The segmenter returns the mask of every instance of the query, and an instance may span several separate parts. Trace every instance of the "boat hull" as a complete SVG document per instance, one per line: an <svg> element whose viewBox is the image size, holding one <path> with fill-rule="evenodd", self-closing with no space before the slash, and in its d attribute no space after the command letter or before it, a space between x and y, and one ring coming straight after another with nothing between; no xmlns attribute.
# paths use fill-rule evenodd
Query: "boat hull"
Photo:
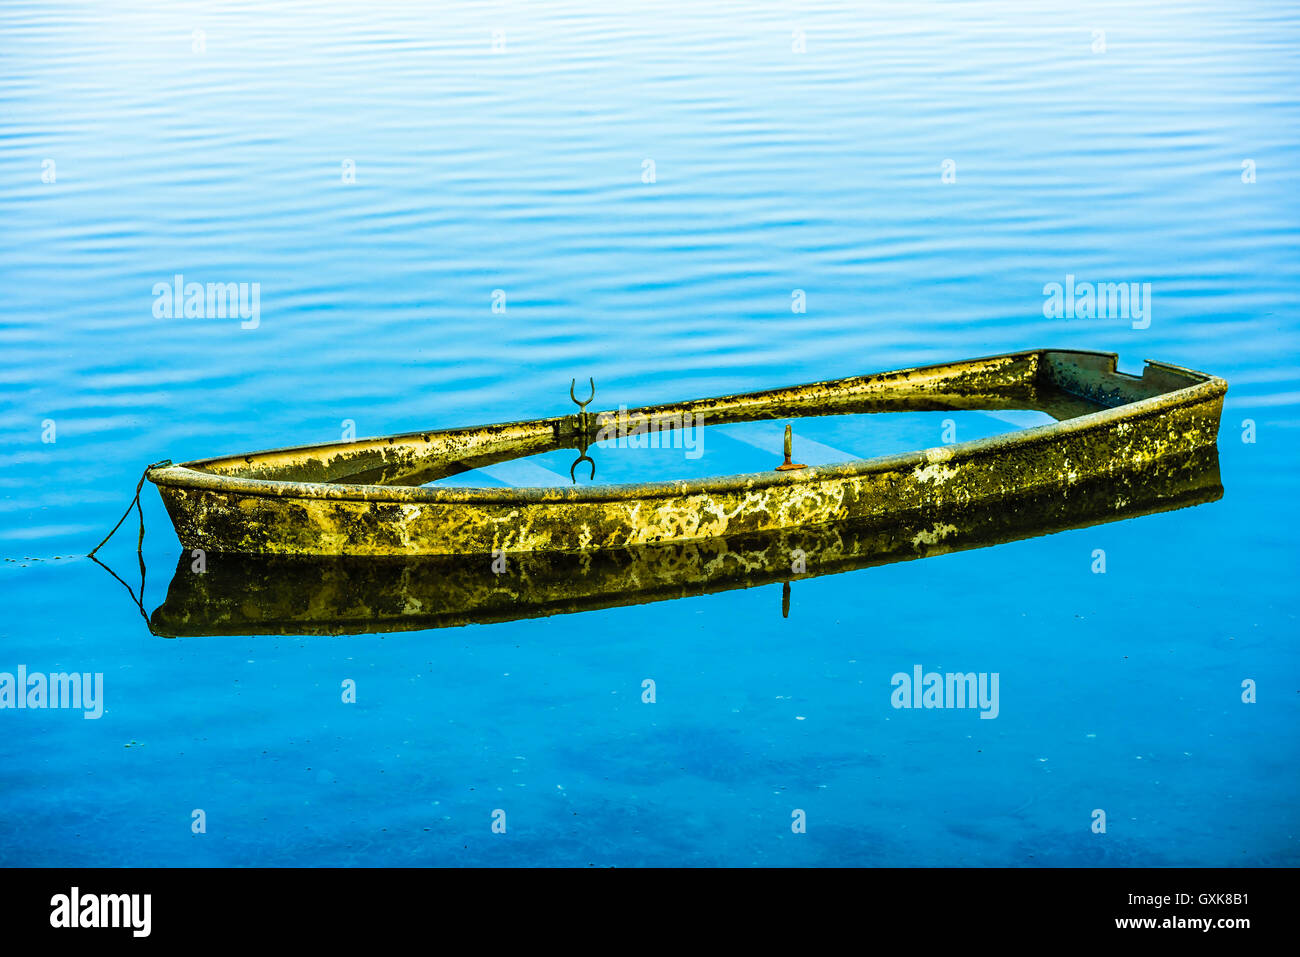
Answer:
<svg viewBox="0 0 1300 957"><path fill-rule="evenodd" d="M1183 458L1164 458L1154 467L1113 480L1096 481L1019 500L1013 509L994 504L881 523L816 525L751 536L732 536L585 553L535 552L510 556L504 575L493 558L458 556L406 556L390 558L257 555L209 556L200 575L190 553L182 551L164 602L149 617L151 632L168 637L235 635L340 635L388 633L501 622L671 600L818 577L991 546L1213 502L1222 496L1216 449L1210 448Z"/></svg>
<svg viewBox="0 0 1300 957"><path fill-rule="evenodd" d="M1109 354L1046 352L995 358L1030 365L1030 375L1041 376L1050 360L1055 383L1085 397L1122 404L1048 425L977 441L831 466L687 482L578 488L486 489L302 482L238 475L229 464L207 470L175 465L150 471L185 548L219 552L373 556L594 550L769 532L811 525L901 518L1014 500L1056 488L1159 468L1161 460L1182 457L1215 444L1226 384L1219 378L1152 363L1142 378L1115 373L1115 357ZM548 435L559 435L563 420L537 420ZM774 417L784 411L777 402L748 417ZM517 441L527 444L528 423L519 423ZM1131 390L1117 397L1107 390Z"/></svg>

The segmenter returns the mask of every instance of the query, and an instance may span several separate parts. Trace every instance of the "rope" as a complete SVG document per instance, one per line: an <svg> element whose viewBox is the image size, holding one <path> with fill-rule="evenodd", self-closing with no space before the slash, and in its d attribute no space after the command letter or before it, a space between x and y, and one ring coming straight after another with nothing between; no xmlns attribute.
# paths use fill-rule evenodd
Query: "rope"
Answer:
<svg viewBox="0 0 1300 957"><path fill-rule="evenodd" d="M115 579L125 587L139 611L147 626L149 625L149 617L143 606L144 583L143 562L142 567L141 587L140 591L141 597L137 598L135 590L110 568L91 554L90 559L104 569Z"/></svg>
<svg viewBox="0 0 1300 957"><path fill-rule="evenodd" d="M135 508L139 516L139 532L137 546L137 554L142 556L142 547L144 535L144 524L142 511L139 500L143 486L150 471L156 468L168 466L172 464L168 458L159 462L149 465L142 474L138 483L131 503L112 530L89 552L88 557L93 558L98 550L109 541L130 514L131 510Z"/></svg>
<svg viewBox="0 0 1300 957"><path fill-rule="evenodd" d="M138 483L132 500L121 518L104 539L86 556L105 569L114 578L126 588L148 627L149 617L143 606L145 583L145 564L142 551L144 535L144 523L140 497L143 486L151 470L172 465L171 461L167 459L149 465L144 471ZM95 557L97 551L109 541L129 515L133 508L137 511L139 519L139 530L137 542L137 553L140 569L140 579L139 598L131 587L109 567Z"/></svg>

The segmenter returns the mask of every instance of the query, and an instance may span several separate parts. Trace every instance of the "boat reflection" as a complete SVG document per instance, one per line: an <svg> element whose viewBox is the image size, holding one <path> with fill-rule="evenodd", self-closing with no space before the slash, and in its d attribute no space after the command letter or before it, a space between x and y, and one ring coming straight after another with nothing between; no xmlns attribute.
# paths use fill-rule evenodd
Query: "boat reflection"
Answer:
<svg viewBox="0 0 1300 957"><path fill-rule="evenodd" d="M1151 469L1112 480L1054 490L1038 498L1022 499L1009 507L998 503L868 525L823 525L743 538L721 538L585 553L519 553L503 557L454 555L405 558L295 557L209 554L201 574L189 552L181 555L166 598L149 619L151 632L168 637L231 635L337 635L386 633L508 621L660 601L832 574L988 546L1215 501L1222 496L1216 448L1180 460L1162 461Z"/></svg>

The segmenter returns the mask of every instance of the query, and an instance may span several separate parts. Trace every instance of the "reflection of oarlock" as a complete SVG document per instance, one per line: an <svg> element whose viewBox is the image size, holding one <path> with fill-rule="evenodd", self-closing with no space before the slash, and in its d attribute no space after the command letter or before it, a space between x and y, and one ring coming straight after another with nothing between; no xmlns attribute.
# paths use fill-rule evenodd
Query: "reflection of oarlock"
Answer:
<svg viewBox="0 0 1300 957"><path fill-rule="evenodd" d="M571 379L570 395L573 402L578 405L580 411L577 416L578 451L581 455L572 463L570 471L572 483L576 485L576 467L583 461L589 462L591 466L589 481L594 480L595 468L595 462L586 453L589 446L590 414L586 412L586 407L594 398L595 391L594 378L589 377L591 393L586 401L578 401L575 394L576 379Z"/></svg>

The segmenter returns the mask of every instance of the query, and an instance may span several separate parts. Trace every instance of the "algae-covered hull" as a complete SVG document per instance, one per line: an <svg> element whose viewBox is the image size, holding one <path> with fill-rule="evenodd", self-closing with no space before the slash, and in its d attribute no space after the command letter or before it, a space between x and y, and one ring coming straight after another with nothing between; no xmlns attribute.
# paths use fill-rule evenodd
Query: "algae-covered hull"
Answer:
<svg viewBox="0 0 1300 957"><path fill-rule="evenodd" d="M1033 351L642 409L577 415L262 452L151 468L146 475L157 485L183 546L213 552L288 555L400 556L603 550L763 533L845 522L899 521L992 502L1005 502L1103 479L1150 471L1163 459L1185 456L1215 444L1226 383L1217 377L1150 361L1140 377L1118 372L1114 354L1056 350ZM716 424L815 415L916 410L1043 408L1057 422L991 438L834 465L675 482L559 488L461 488L423 484L481 466L560 448L583 449L629 418L649 429L678 429L685 420Z"/></svg>
<svg viewBox="0 0 1300 957"><path fill-rule="evenodd" d="M150 630L170 638L215 635L335 635L395 632L515 620L667 600L833 574L982 547L1212 502L1222 495L1215 447L1180 457L1166 457L1149 470L1025 498L1011 509L994 502L900 522L840 523L749 535L583 553L535 552L510 556L504 565L491 555L383 558L247 555L210 556L199 566L189 552L182 552L165 600L150 616Z"/></svg>

